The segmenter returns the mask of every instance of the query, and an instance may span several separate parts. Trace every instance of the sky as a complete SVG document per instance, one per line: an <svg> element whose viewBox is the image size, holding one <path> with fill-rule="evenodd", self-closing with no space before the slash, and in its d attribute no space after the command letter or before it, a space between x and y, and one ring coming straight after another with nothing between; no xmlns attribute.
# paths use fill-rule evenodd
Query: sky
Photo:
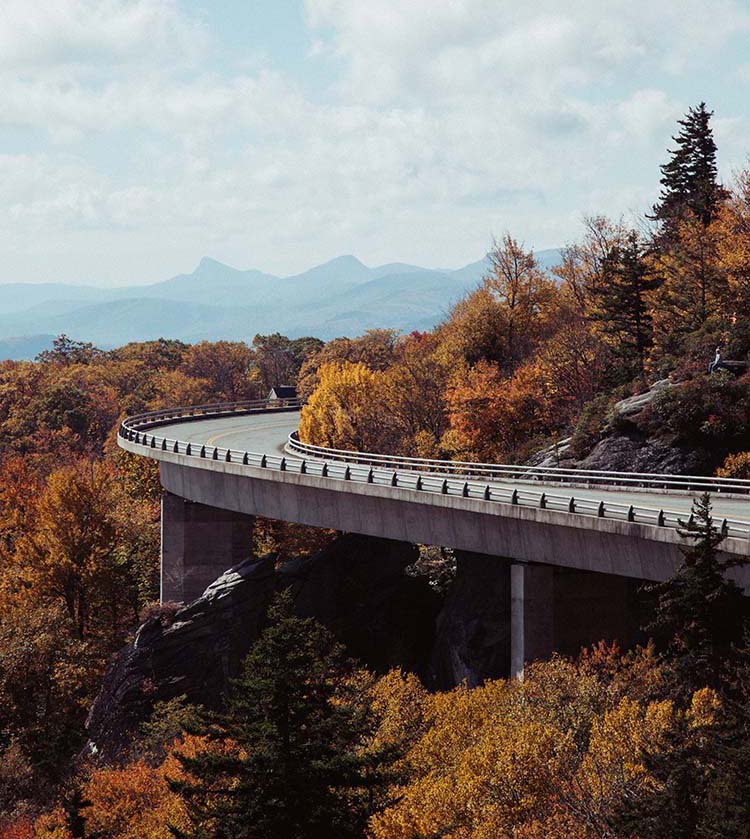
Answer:
<svg viewBox="0 0 750 839"><path fill-rule="evenodd" d="M601 213L634 219L652 204L676 119L703 99L712 109L722 178L728 183L750 154L750 3L745 0L526 0L43 0L2 0L0 7L0 283L53 281L113 285L153 282L191 269L206 255L235 266L289 275L341 254L353 253L370 266L397 260L433 267L457 267L482 257L495 237L508 232L535 250L561 246L579 237L584 215Z"/></svg>

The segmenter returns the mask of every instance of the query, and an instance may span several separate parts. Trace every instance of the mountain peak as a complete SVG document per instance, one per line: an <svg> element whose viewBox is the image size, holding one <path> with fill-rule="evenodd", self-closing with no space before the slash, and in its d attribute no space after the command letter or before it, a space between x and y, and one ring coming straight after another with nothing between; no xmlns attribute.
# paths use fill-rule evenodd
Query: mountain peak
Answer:
<svg viewBox="0 0 750 839"><path fill-rule="evenodd" d="M218 269L223 270L229 269L234 270L225 264L213 258L204 255L199 262L193 273L197 273L201 272L214 270Z"/></svg>
<svg viewBox="0 0 750 839"><path fill-rule="evenodd" d="M346 254L335 257L319 266L317 267L330 266L341 266L339 267L355 266L358 268L366 268L366 266L355 256L351 254Z"/></svg>

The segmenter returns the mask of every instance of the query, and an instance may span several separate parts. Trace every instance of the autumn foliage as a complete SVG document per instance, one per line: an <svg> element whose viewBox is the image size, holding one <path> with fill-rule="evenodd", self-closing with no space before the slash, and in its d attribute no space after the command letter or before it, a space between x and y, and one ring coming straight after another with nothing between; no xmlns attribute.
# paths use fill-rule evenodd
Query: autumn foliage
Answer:
<svg viewBox="0 0 750 839"><path fill-rule="evenodd" d="M159 480L154 464L118 449L114 434L122 416L172 405L263 397L273 385L295 384L306 401L299 428L303 441L336 448L475 461L526 461L534 451L572 434L572 454L582 458L613 428L615 402L666 376L677 386L664 391L622 433L706 453L706 466L729 478L750 477L750 171L740 172L730 189L719 183L709 113L702 103L680 122L671 159L662 168L661 195L643 226L592 215L551 273L510 233L493 242L482 283L454 304L434 330L401 335L385 329L329 342L271 334L243 342L150 341L105 352L62 336L34 362L0 362L0 839L165 839L170 836L273 837L313 822L307 803L315 797L318 836L366 836L370 839L669 839L687 836L747 837L747 802L750 798L750 681L744 599L725 575L707 498L685 535L694 542L675 578L655 588L654 643L626 654L600 643L576 657L532 663L521 681L499 679L430 694L415 675L394 670L379 677L354 668L322 628L287 614L284 632L251 651L232 701L219 715L190 707L171 708L169 726L152 718L116 767L80 758L86 715L106 667L158 596ZM274 552L280 561L312 551L332 537L272 522L257 522L254 549ZM719 345L737 366L708 376L705 367Z"/></svg>

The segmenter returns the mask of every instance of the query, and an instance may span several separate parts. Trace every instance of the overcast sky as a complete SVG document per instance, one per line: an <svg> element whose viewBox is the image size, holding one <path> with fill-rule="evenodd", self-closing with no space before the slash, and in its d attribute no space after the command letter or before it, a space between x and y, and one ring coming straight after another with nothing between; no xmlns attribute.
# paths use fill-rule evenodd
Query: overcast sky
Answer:
<svg viewBox="0 0 750 839"><path fill-rule="evenodd" d="M67 281L106 285L155 281L192 268L206 254L238 267L289 274L343 253L353 253L370 265L395 260L452 268L481 257L494 235L507 230L537 249L558 246L577 236L584 213L635 214L653 202L674 119L703 98L713 110L722 174L727 181L750 153L750 5L744 0L526 0L35 0L1 0L0 16L0 281Z"/></svg>

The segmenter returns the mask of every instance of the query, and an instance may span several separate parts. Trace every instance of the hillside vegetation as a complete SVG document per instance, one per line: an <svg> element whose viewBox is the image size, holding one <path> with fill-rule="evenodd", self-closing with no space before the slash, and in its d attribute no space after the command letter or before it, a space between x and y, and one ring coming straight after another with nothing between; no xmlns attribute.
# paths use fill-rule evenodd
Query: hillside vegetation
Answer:
<svg viewBox="0 0 750 839"><path fill-rule="evenodd" d="M647 233L610 218L590 217L580 241L567 247L553 279L509 233L493 245L484 281L456 304L434 330L403 335L382 329L330 341L259 334L253 342L186 343L162 339L106 351L62 336L34 362L0 362L0 839L165 839L171 835L199 839L439 839L651 839L655 837L749 837L750 687L745 598L725 576L708 497L701 500L686 534L685 562L675 578L651 590L657 607L647 630L654 642L628 654L601 643L572 660L557 657L530 667L523 682L501 680L429 694L415 676L398 670L376 676L351 660L326 628L293 614L289 597L278 596L222 712L209 712L178 699L158 705L118 765L84 752L86 715L114 655L147 617L169 623L170 609L158 605L159 481L153 463L118 450L114 437L121 417L151 408L263 396L272 385L295 382L308 401L302 415L301 436L322 445L463 459L524 460L537 448L571 434L579 458L610 435L627 434L704 452L706 468L748 478L750 459L750 325L750 172L740 173L731 188L719 185L709 114L701 104L681 121ZM278 552L277 561L314 549L318 535L278 523L258 522L255 552ZM635 419L613 412L615 402L667 377L672 380ZM737 367L706 373L718 345Z"/></svg>
<svg viewBox="0 0 750 839"><path fill-rule="evenodd" d="M321 445L422 456L488 461L522 460L536 447L574 433L580 456L614 426L611 408L618 399L646 390L650 382L667 377L684 386L666 391L627 431L705 452L705 469L719 468L726 456L750 449L747 363L750 341L750 172L741 172L730 190L718 184L708 114L701 106L681 121L676 150L663 170L661 197L648 220L652 230L648 235L619 221L594 216L586 221L582 240L565 248L554 280L538 264L533 254L507 234L491 250L489 270L482 284L454 307L445 321L429 333L413 333L398 340L386 335L370 335L354 342L330 342L303 367L300 386L310 400L302 416L302 438ZM718 345L724 359L740 362L732 372L719 369L710 379L704 375Z"/></svg>

